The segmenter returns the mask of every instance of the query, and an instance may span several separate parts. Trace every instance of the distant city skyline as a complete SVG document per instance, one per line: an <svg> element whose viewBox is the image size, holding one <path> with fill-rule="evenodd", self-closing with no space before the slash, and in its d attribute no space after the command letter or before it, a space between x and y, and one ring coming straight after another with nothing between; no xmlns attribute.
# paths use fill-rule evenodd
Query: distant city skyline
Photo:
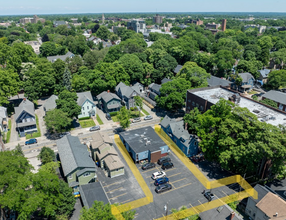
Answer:
<svg viewBox="0 0 286 220"><path fill-rule="evenodd" d="M87 0L83 2L72 0L51 0L47 1L31 0L24 1L16 0L6 1L4 5L3 2L0 7L0 15L19 15L42 14L60 14L83 13L126 13L135 12L168 12L286 12L286 0L276 0L272 1L266 0L241 0L237 1L221 0L210 0L192 1L188 0L170 1L159 0L155 1L151 0L140 1L128 0L117 0L99 1Z"/></svg>

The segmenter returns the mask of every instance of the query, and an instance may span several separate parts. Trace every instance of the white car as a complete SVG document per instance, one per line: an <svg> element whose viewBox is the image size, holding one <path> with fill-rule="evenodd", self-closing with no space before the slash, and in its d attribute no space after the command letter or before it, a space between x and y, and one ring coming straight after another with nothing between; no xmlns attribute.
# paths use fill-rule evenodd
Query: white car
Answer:
<svg viewBox="0 0 286 220"><path fill-rule="evenodd" d="M165 177L166 175L166 173L162 171L158 171L160 172L156 172L152 174L151 178L154 180L158 179L159 178Z"/></svg>

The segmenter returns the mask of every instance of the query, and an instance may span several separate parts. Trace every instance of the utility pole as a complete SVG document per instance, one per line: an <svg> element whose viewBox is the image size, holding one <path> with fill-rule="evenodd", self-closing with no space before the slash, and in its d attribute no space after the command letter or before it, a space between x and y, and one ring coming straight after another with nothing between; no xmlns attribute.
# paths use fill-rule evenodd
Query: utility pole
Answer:
<svg viewBox="0 0 286 220"><path fill-rule="evenodd" d="M164 219L167 219L168 211L168 202L164 207L165 212L166 210L165 216L166 218Z"/></svg>

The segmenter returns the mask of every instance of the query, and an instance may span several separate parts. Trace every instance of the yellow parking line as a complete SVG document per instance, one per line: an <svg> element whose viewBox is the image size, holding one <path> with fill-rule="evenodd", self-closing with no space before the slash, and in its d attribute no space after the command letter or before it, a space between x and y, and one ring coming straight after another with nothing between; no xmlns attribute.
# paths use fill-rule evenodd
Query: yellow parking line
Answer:
<svg viewBox="0 0 286 220"><path fill-rule="evenodd" d="M164 172L172 171L178 168L168 168L170 169L165 169Z"/></svg>
<svg viewBox="0 0 286 220"><path fill-rule="evenodd" d="M183 178L175 181L172 181L172 183L175 183L182 180L186 179L187 178Z"/></svg>
<svg viewBox="0 0 286 220"><path fill-rule="evenodd" d="M154 168L143 171L142 173L145 173L149 171L155 170L157 167L154 167Z"/></svg>
<svg viewBox="0 0 286 220"><path fill-rule="evenodd" d="M161 193L158 194L161 195L162 195L172 191L174 191L173 187L172 189Z"/></svg>
<svg viewBox="0 0 286 220"><path fill-rule="evenodd" d="M177 189L172 183L170 183L172 186L172 188Z"/></svg>
<svg viewBox="0 0 286 220"><path fill-rule="evenodd" d="M123 188L124 187L119 187L121 188L114 189L107 192L105 193L110 193Z"/></svg>
<svg viewBox="0 0 286 220"><path fill-rule="evenodd" d="M168 177L172 177L180 174L182 173L179 173L171 175Z"/></svg>
<svg viewBox="0 0 286 220"><path fill-rule="evenodd" d="M191 209L192 207L198 215L199 213L195 208L195 206L194 208L190 202Z"/></svg>
<svg viewBox="0 0 286 220"><path fill-rule="evenodd" d="M110 199L114 199L124 195L128 193L124 193L122 194L121 194L115 197L110 198Z"/></svg>
<svg viewBox="0 0 286 220"><path fill-rule="evenodd" d="M227 196L229 195L222 190L223 193Z"/></svg>
<svg viewBox="0 0 286 220"><path fill-rule="evenodd" d="M115 184L119 184L120 183L116 182L105 186L103 187L108 187Z"/></svg>
<svg viewBox="0 0 286 220"><path fill-rule="evenodd" d="M187 184L186 184L182 186L176 188L176 189L180 189L181 188L192 184L193 183L189 183Z"/></svg>
<svg viewBox="0 0 286 220"><path fill-rule="evenodd" d="M128 199L128 200L122 202L119 204L123 204L131 200L132 199Z"/></svg>
<svg viewBox="0 0 286 220"><path fill-rule="evenodd" d="M200 202L200 200L198 200L201 205L205 208L205 205Z"/></svg>

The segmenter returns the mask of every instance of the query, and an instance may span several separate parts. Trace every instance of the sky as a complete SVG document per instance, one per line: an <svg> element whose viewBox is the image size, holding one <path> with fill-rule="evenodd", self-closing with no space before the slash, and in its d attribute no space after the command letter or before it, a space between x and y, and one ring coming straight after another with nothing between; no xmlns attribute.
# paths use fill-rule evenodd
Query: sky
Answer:
<svg viewBox="0 0 286 220"><path fill-rule="evenodd" d="M0 15L14 15L37 14L60 14L83 13L113 13L136 12L215 12L286 12L286 0L174 0L106 0L86 0L82 1L76 0L25 0L27 1L19 0L0 0Z"/></svg>

